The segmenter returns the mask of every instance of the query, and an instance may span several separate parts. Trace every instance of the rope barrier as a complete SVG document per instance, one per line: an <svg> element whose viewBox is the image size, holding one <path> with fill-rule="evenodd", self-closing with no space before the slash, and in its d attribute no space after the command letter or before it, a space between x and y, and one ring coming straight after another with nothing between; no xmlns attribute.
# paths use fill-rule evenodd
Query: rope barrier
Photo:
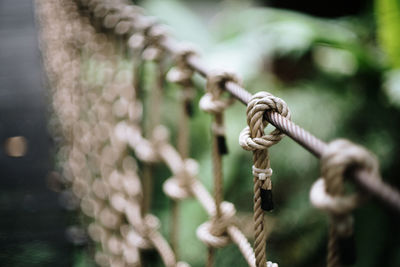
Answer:
<svg viewBox="0 0 400 267"><path fill-rule="evenodd" d="M42 29L42 48L50 83L52 87L53 109L56 114L64 141L59 150L59 155L64 163L64 176L68 177L72 190L81 200L82 211L94 220L87 229L90 235L103 249L96 252L95 259L100 266L142 266L141 250L155 249L166 266L189 266L178 260L178 201L194 196L211 218L197 229L197 235L209 248L207 266L212 266L214 249L224 246L231 241L236 244L249 266L279 266L266 260L264 211L273 209L271 174L268 148L281 140L285 134L321 159L321 171L323 179L316 182L310 193L312 204L329 212L332 218L327 265L331 267L351 262L353 257L348 251L351 246L352 226L351 212L364 197L358 197L367 192L400 214L400 194L381 180L375 159L365 150L346 141L336 141L326 144L291 121L289 109L284 101L266 92L262 92L252 95L240 85L240 80L233 74L222 71L211 71L202 63L194 50L189 47L176 43L153 18L145 16L141 8L127 4L123 1L89 0L74 1L70 0L42 1L37 0L38 14ZM240 133L239 142L244 149L253 151L255 241L253 250L245 236L235 224L235 209L233 204L223 201L223 189L222 156L227 152L224 137L223 112L236 99L247 105L247 127ZM214 119L211 129L213 137L212 148L214 184L214 198L197 179L197 163L189 158L188 137L188 121L191 114L190 103L194 95L192 77L195 71L207 79L206 93L200 100L200 108L212 114ZM173 200L172 213L171 246L158 230L160 225L158 219L150 213L151 186L151 165L162 161L173 174L163 185L164 193ZM161 95L166 78L182 87L181 108L181 119L179 123L178 150L170 144L168 130L160 124ZM141 124L143 111L142 62L154 62L156 70L155 88L152 92L152 109L148 128ZM354 196L343 196L343 177L347 169L361 190ZM118 64L128 52L136 62L132 71ZM175 67L166 74L164 60L168 56L175 58ZM102 72L98 73L89 59L102 64ZM264 129L270 123L277 128L265 136ZM229 98L222 98L223 90L231 94ZM139 170L137 160L143 162L144 168ZM130 148L137 158L129 156Z"/></svg>

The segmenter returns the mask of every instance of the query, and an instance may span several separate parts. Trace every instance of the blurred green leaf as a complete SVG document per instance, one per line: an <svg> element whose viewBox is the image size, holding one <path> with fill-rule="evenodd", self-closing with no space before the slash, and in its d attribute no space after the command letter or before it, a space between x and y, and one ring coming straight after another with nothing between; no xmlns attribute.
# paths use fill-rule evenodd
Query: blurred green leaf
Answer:
<svg viewBox="0 0 400 267"><path fill-rule="evenodd" d="M400 5L400 1L396 0L375 0L376 8L375 6L376 11L375 11L377 19L379 43L387 55L387 59L390 65L396 68L400 68Z"/></svg>

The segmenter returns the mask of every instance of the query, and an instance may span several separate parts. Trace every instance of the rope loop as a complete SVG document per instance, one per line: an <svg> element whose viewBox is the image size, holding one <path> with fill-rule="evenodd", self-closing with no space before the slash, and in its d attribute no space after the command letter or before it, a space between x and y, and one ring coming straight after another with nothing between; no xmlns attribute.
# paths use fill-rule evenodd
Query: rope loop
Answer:
<svg viewBox="0 0 400 267"><path fill-rule="evenodd" d="M233 224L233 219L236 212L233 204L229 202L222 202L220 207L221 211L221 216L219 217L214 216L210 222L206 222L199 226L196 232L198 238L209 247L220 248L225 246L230 243L230 238L227 234L227 228Z"/></svg>
<svg viewBox="0 0 400 267"><path fill-rule="evenodd" d="M248 126L243 129L239 137L239 144L246 150L264 150L279 142L285 135L280 130L276 129L268 134L264 134L264 130L268 123L264 118L265 113L268 111L274 111L289 119L292 117L285 101L267 92L260 92L253 95L247 106L247 122Z"/></svg>
<svg viewBox="0 0 400 267"><path fill-rule="evenodd" d="M273 171L271 168L268 168L264 169L258 168L253 165L252 168L252 172L253 176L258 178L260 180L266 180L271 178Z"/></svg>
<svg viewBox="0 0 400 267"><path fill-rule="evenodd" d="M149 27L144 30L144 34L146 41L146 46L142 54L143 59L149 61L153 61L157 62L160 61L164 53L164 49L161 45L161 43L166 37L166 35L167 31L165 27L156 23L154 23L149 25Z"/></svg>
<svg viewBox="0 0 400 267"><path fill-rule="evenodd" d="M209 113L214 114L219 114L223 112L227 107L233 104L234 100L232 96L226 99L222 99L221 97L225 83L228 82L241 83L240 79L233 73L225 71L217 70L213 70L207 77L206 89L206 93L200 100L199 104L201 109Z"/></svg>
<svg viewBox="0 0 400 267"><path fill-rule="evenodd" d="M193 75L194 71L187 63L189 57L199 55L193 46L187 45L182 44L179 49L175 57L176 66L170 69L170 70L167 74L167 80L173 83L179 84L183 86L187 86L191 85L191 79Z"/></svg>
<svg viewBox="0 0 400 267"><path fill-rule="evenodd" d="M321 158L321 173L323 178L317 180L312 187L310 194L311 203L316 207L335 215L342 215L350 212L358 206L362 201L365 198L358 192L345 196L343 186L345 173L350 167L363 169L371 174L371 177L379 177L377 158L368 151L362 147L343 139L339 139L329 143Z"/></svg>
<svg viewBox="0 0 400 267"><path fill-rule="evenodd" d="M192 196L192 185L198 172L198 167L196 162L192 159L186 159L184 163L184 169L182 170L174 176L166 180L163 185L163 190L166 195L171 198L175 200L182 200Z"/></svg>
<svg viewBox="0 0 400 267"><path fill-rule="evenodd" d="M339 139L329 143L321 158L321 173L323 178L319 178L313 185L310 192L310 200L313 206L319 209L324 210L331 214L335 222L334 226L338 234L347 235L352 232L352 222L349 213L360 205L365 200L365 196L361 195L359 191L345 196L344 187L344 182L345 172L350 168L358 168L367 171L371 177L380 177L378 173L378 162L374 155L362 147L343 139Z"/></svg>

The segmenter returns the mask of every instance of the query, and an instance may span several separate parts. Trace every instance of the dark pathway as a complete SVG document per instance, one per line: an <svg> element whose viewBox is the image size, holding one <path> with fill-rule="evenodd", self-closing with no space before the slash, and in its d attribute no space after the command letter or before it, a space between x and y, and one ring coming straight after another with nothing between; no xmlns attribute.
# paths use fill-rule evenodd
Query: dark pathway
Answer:
<svg viewBox="0 0 400 267"><path fill-rule="evenodd" d="M43 84L43 77L37 38L32 0L0 0L0 152L0 266L72 266L72 247L65 239L65 231L67 224L67 214L59 205L58 194L50 191L46 184L46 176L51 167L51 143L46 128L46 109L45 90ZM23 136L27 141L27 150L25 156L19 157L10 157L5 150L5 141L12 136Z"/></svg>

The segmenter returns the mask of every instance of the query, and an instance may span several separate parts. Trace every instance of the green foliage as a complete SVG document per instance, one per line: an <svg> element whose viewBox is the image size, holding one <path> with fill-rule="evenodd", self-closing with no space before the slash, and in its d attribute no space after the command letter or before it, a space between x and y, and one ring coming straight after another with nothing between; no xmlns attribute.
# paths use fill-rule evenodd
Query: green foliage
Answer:
<svg viewBox="0 0 400 267"><path fill-rule="evenodd" d="M400 1L396 0L375 0L376 8L376 14L378 25L378 39L381 46L386 54L388 58L390 65L395 68L400 68L400 33L399 35L400 27Z"/></svg>

